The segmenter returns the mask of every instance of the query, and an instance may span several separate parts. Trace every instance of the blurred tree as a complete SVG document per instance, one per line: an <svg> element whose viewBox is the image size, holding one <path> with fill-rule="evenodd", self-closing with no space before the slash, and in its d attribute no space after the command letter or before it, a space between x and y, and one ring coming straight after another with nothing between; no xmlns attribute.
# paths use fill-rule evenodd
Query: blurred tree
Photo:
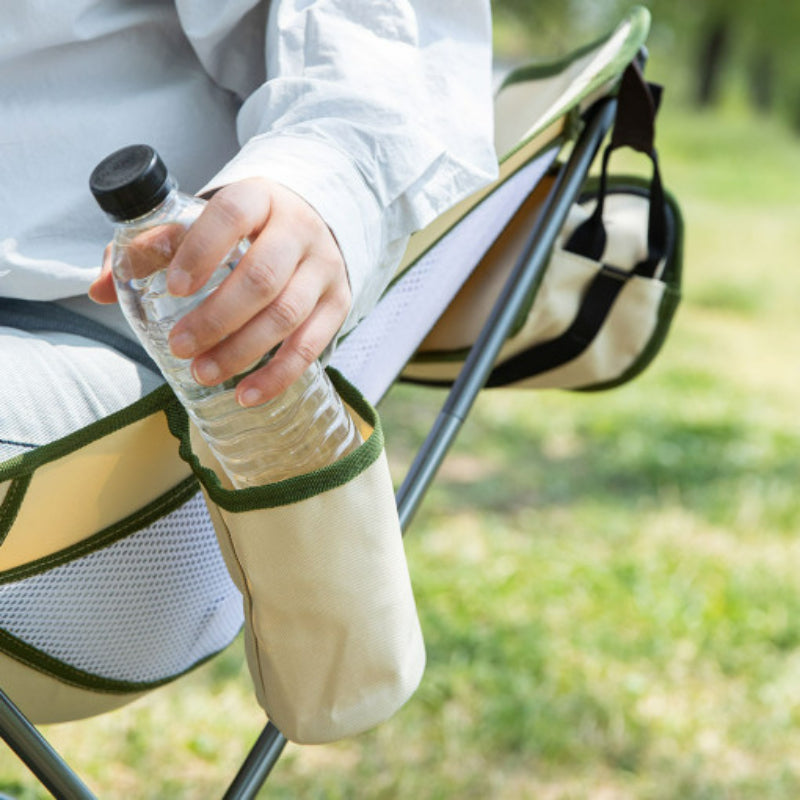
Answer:
<svg viewBox="0 0 800 800"><path fill-rule="evenodd" d="M707 25L699 38L697 64L696 102L700 107L714 105L720 97L724 63L728 52L731 33L731 20L726 16L717 16Z"/></svg>
<svg viewBox="0 0 800 800"><path fill-rule="evenodd" d="M750 101L759 111L780 109L800 126L800 12L799 0L761 0L757 4L746 0L642 0L654 15L651 42L660 42L679 71L689 64L692 98L700 107L719 103L734 75L745 87ZM524 28L532 43L528 49L545 59L611 28L634 3L618 0L492 0L496 20Z"/></svg>

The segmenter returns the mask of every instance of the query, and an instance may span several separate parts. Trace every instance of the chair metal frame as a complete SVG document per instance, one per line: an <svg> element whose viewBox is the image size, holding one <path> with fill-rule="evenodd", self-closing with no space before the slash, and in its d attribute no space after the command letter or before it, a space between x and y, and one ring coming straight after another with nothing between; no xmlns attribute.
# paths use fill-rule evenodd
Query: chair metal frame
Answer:
<svg viewBox="0 0 800 800"><path fill-rule="evenodd" d="M584 126L557 175L555 183L531 230L525 247L428 434L416 455L395 497L402 530L406 531L479 393L483 389L498 355L527 299L535 290L546 267L550 253L569 210L579 193L596 155L615 118L616 98L608 97L599 101L585 113ZM95 800L95 795L0 688L0 736L52 795L60 800ZM256 797L282 753L287 740L272 723L268 721L224 795L222 800L250 800Z"/></svg>

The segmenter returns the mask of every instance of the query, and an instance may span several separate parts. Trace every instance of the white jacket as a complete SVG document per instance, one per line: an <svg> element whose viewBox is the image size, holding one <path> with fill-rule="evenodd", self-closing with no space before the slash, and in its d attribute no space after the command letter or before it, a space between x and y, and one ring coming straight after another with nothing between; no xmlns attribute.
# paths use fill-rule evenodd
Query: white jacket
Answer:
<svg viewBox="0 0 800 800"><path fill-rule="evenodd" d="M496 159L492 141L490 10L488 0L272 0L16 0L0 4L0 296L52 300L83 294L96 275L111 228L89 194L87 180L93 166L113 149L140 141L155 146L185 191L199 192L245 177L264 175L286 184L313 205L332 229L344 254L354 298L350 324L369 310L388 281L411 233L495 176Z"/></svg>

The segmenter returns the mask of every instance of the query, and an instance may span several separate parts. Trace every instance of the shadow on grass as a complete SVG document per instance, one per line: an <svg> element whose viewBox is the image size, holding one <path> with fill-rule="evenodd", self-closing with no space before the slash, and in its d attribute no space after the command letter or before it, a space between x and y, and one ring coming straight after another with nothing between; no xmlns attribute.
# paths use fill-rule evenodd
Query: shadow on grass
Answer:
<svg viewBox="0 0 800 800"><path fill-rule="evenodd" d="M658 509L668 500L715 525L731 525L741 516L742 504L758 501L758 523L794 530L800 522L800 501L795 490L800 472L800 431L774 430L752 424L745 406L717 416L702 410L703 395L716 389L694 377L684 405L679 403L680 388L667 385L658 403L597 403L595 412L584 405L579 413L551 420L538 419L535 395L530 396L531 416L525 421L485 412L471 416L452 452L454 458L465 453L484 462L477 478L449 474L446 463L432 490L437 514L470 510L509 513L525 508L544 509L586 504L596 507L622 507L639 510ZM411 458L444 395L404 387L389 407L389 450L401 461ZM668 401L675 394L675 405Z"/></svg>

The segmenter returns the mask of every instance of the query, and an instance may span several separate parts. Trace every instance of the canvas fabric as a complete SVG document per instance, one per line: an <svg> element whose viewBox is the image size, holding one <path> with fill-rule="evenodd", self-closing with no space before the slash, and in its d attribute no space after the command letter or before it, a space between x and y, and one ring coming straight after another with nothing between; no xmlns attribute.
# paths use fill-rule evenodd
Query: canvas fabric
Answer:
<svg viewBox="0 0 800 800"><path fill-rule="evenodd" d="M182 439L181 451L195 470L207 494L222 551L244 599L246 653L257 697L267 714L289 740L307 744L324 743L363 732L393 715L415 691L424 672L425 650L404 550L379 417L364 399L335 372L331 376L361 432L363 443L343 459L318 471L264 487L234 491L204 440L177 408L170 418L173 431Z"/></svg>
<svg viewBox="0 0 800 800"><path fill-rule="evenodd" d="M649 196L642 182L634 178L615 179L603 210L608 242L600 261L565 249L565 244L578 226L590 217L596 202L590 194L571 209L538 288L525 314L497 357L497 368L531 350L539 343L551 341L563 334L575 320L587 289L604 265L612 265L622 271L623 285L609 313L594 339L578 356L544 372L539 371L535 354L526 365L504 375L497 370L490 378L490 386L512 385L519 388L599 389L613 386L637 376L652 360L665 339L680 298L683 235L679 210L673 198L667 197L671 236L668 254L661 261L651 277L634 274L633 269L647 257ZM539 193L531 196L511 225L500 236L479 267L421 345L417 353L404 370L403 378L411 381L442 386L456 379L471 344L476 340L505 280L524 249L527 232L540 207L544 186Z"/></svg>

